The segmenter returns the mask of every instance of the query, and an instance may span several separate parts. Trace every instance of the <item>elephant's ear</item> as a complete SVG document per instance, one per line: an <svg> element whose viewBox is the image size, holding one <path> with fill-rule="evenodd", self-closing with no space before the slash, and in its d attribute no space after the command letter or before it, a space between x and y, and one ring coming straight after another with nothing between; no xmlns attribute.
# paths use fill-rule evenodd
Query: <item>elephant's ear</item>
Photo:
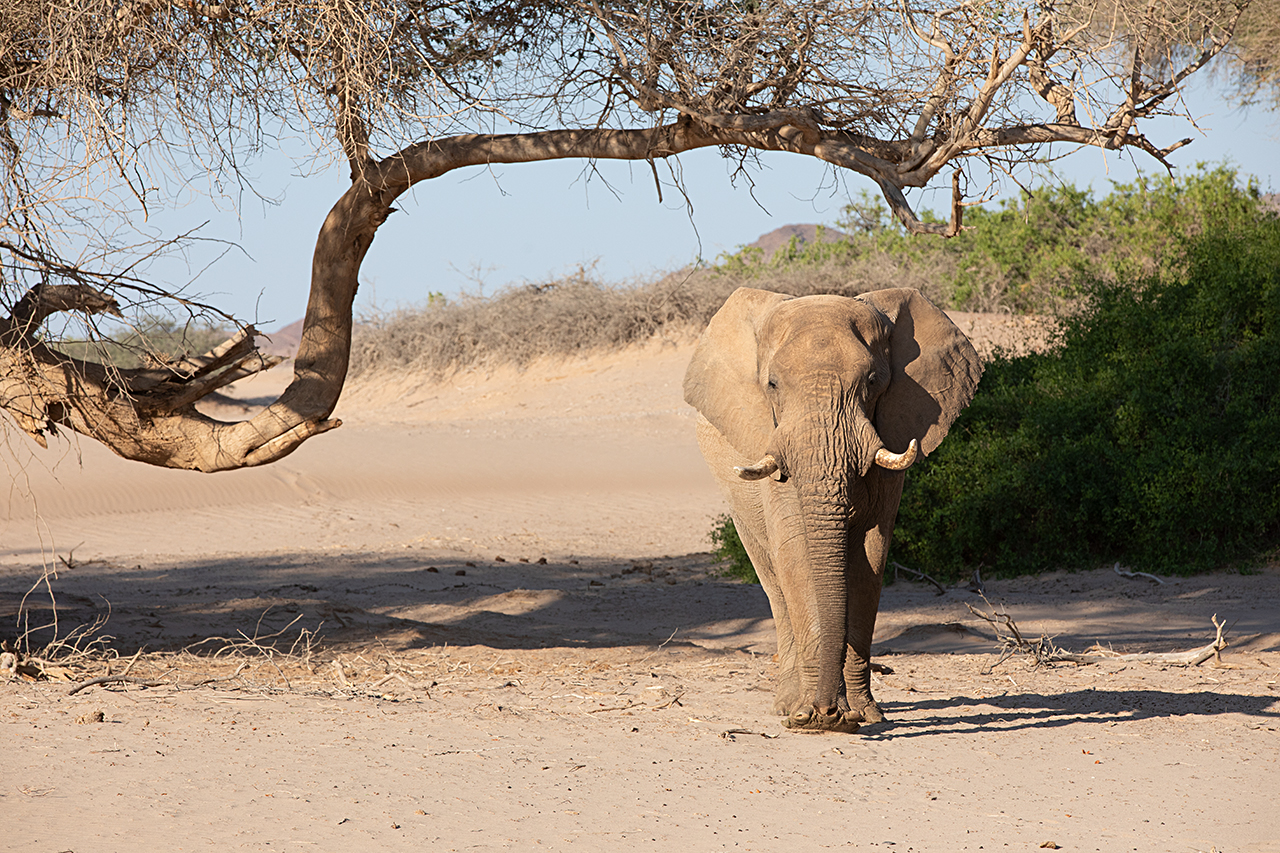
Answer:
<svg viewBox="0 0 1280 853"><path fill-rule="evenodd" d="M763 455L774 427L772 411L760 385L758 374L757 335L765 317L776 305L793 297L783 294L749 288L738 288L727 300L711 320L699 340L684 380L684 399L701 413L743 455L756 459Z"/></svg>
<svg viewBox="0 0 1280 853"><path fill-rule="evenodd" d="M884 445L893 452L904 452L912 438L918 439L922 452L929 454L941 443L953 421L971 400L983 370L981 360L969 340L946 315L916 289L898 288L867 293L855 297L881 310L894 325L890 340L891 382L877 403L875 425Z"/></svg>

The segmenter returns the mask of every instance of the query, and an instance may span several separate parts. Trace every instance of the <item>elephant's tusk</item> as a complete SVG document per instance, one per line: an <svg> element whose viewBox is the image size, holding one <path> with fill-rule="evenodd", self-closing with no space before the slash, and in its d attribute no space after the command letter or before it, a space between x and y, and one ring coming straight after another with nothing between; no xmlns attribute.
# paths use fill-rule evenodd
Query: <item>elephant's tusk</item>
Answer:
<svg viewBox="0 0 1280 853"><path fill-rule="evenodd" d="M741 479L754 481L767 477L779 470L778 462L773 455L767 454L751 466L735 466L734 470Z"/></svg>
<svg viewBox="0 0 1280 853"><path fill-rule="evenodd" d="M918 453L918 443L916 439L912 439L907 450L900 454L894 453L882 447L876 452L875 463L880 466L890 470L899 471L907 469L916 461Z"/></svg>

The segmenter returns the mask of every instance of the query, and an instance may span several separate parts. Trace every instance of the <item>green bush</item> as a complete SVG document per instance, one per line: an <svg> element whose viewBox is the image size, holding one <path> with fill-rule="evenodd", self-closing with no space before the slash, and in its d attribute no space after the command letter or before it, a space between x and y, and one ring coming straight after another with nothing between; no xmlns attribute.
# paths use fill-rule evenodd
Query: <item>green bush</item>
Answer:
<svg viewBox="0 0 1280 853"><path fill-rule="evenodd" d="M1160 572L1186 572L1251 561L1280 544L1280 241L1280 220L1255 205L1221 205L1216 223L1186 240L1177 261L1126 284L1094 278L1081 286L1084 309L1063 321L1060 338L1049 352L991 361L975 398L939 449L910 471L895 534L895 559L956 578L977 566L1006 575L1062 567L1091 567L1115 561Z"/></svg>
<svg viewBox="0 0 1280 853"><path fill-rule="evenodd" d="M1257 210L1259 191L1253 182L1242 183L1236 170L1224 165L1202 166L1182 178L1146 174L1127 184L1114 184L1110 193L1099 199L1091 191L1067 184L1046 186L1029 195L965 209L965 231L950 240L910 236L891 218L883 201L864 192L847 206L834 227L845 239L802 243L794 239L768 259L757 247L721 255L715 268L719 273L764 282L756 286L796 293L804 292L789 281L779 287L779 278L802 276L826 280L820 286L829 292L858 292L889 286L914 286L942 306L958 310L1034 312L1052 311L1079 298L1076 283L1083 278L1120 279L1161 273L1178 257L1182 239L1203 232L1224 219ZM931 210L919 212L923 221L941 221Z"/></svg>
<svg viewBox="0 0 1280 853"><path fill-rule="evenodd" d="M742 543L732 519L728 514L722 514L715 519L709 536L714 546L712 553L717 563L727 564L721 573L723 576L737 578L745 582L758 584L759 580L745 548Z"/></svg>

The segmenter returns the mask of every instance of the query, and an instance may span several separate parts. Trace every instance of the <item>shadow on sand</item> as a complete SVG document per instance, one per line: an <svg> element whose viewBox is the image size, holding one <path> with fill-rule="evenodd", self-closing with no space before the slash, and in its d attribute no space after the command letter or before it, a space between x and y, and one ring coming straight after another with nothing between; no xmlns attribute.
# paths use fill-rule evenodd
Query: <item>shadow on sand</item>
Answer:
<svg viewBox="0 0 1280 853"><path fill-rule="evenodd" d="M0 583L0 639L16 640L25 630L27 647L40 648L54 638L54 601L59 638L78 626L106 618L102 632L112 636L112 647L123 656L140 649L173 651L214 637L271 637L269 644L287 649L300 630L312 631L328 647L348 647L377 643L391 648L484 645L498 649L595 648L692 641L711 648L734 649L773 643L768 603L759 587L720 578L706 553L653 559L598 559L543 564L379 553L320 555L312 553L229 558L133 566L89 562L62 571L50 583L53 598L42 583L24 598L33 581L10 572Z"/></svg>
<svg viewBox="0 0 1280 853"><path fill-rule="evenodd" d="M1186 717L1210 717L1226 714L1241 714L1259 719L1280 720L1276 697L1200 691L1185 693L1144 689L1098 689L1094 688L1056 693L1016 693L984 698L960 696L914 702L882 702L888 721L883 727L869 728L865 732L867 739L884 741L943 734L1009 732L1027 729L1050 729L1079 724L1110 724L1156 718ZM915 712L910 720L894 719L907 712Z"/></svg>

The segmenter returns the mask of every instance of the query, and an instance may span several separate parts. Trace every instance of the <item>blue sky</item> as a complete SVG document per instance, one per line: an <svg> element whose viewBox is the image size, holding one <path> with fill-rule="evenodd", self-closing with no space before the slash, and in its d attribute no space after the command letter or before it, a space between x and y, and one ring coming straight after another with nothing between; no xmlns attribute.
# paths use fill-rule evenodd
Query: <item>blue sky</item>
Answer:
<svg viewBox="0 0 1280 853"><path fill-rule="evenodd" d="M806 222L833 223L851 194L876 188L870 181L850 173L838 177L814 159L785 154L764 156L750 184L730 181L731 166L712 150L682 156L677 167L693 207L691 215L667 168L659 164L664 196L660 204L648 164L600 163L590 178L578 160L459 170L413 188L379 232L363 268L357 310L389 309L424 301L429 293L492 292L510 284L546 280L594 263L600 276L612 282L677 268L700 257L710 261L781 225ZM269 331L300 318L305 310L313 242L326 213L345 188L345 166L304 178L283 154L268 154L252 166L261 193L280 199L278 205L246 200L238 216L200 199L152 220L152 225L173 233L210 221L201 234L240 244L213 264L197 250L187 264L168 261L154 265L148 275L173 287L191 282L190 291ZM1210 88L1192 90L1187 101L1200 129L1166 118L1143 128L1160 145L1191 135L1196 141L1171 155L1174 165L1188 170L1198 162L1231 162L1267 189L1280 190L1280 113L1235 110ZM1097 149L1081 149L1054 165L1060 178L1105 194L1111 182L1132 180L1136 166L1151 174L1160 166L1142 154L1109 155ZM940 188L911 195L912 204L943 211L948 203L949 171L937 181ZM1016 185L1005 183L1005 194L1016 193Z"/></svg>

